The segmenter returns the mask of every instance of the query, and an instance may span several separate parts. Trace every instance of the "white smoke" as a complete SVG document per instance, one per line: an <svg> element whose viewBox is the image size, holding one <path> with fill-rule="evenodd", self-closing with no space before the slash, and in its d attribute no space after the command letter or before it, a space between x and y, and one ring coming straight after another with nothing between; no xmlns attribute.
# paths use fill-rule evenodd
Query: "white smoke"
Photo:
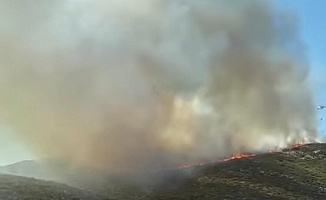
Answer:
<svg viewBox="0 0 326 200"><path fill-rule="evenodd" d="M245 1L143 0L44 1L17 1L0 2L0 45L2 51L0 66L0 117L5 119L36 155L68 159L77 163L105 170L139 170L164 168L185 163L216 158L243 151L255 151L277 146L285 146L289 143L314 140L315 134L314 110L310 92L306 82L307 66L302 45L297 36L297 25L294 17L272 9L266 1L251 0Z"/></svg>

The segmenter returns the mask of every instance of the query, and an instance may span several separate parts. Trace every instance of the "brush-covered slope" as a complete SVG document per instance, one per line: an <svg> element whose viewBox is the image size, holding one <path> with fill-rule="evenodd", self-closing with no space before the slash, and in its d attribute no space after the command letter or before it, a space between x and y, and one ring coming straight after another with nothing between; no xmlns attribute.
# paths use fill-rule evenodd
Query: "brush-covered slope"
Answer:
<svg viewBox="0 0 326 200"><path fill-rule="evenodd" d="M11 175L0 174L0 199L3 200L105 200L96 195L91 193L62 184L51 182L38 180L36 179L17 176Z"/></svg>
<svg viewBox="0 0 326 200"><path fill-rule="evenodd" d="M253 157L238 159L216 164L209 165L158 173L152 175L152 180L166 178L164 182L156 186L147 185L147 187L142 186L140 189L131 185L122 187L116 185L112 185L112 180L105 183L94 185L90 184L89 189L96 193L109 197L117 199L142 199L163 200L182 199L186 200L190 199L207 200L215 199L220 200L254 199L261 200L265 199L278 200L292 200L303 199L322 200L326 199L326 144L308 144L302 146L277 152L258 155Z"/></svg>
<svg viewBox="0 0 326 200"><path fill-rule="evenodd" d="M18 176L16 181L10 177L7 179L1 178L2 183L5 179L8 182L0 185L0 195L4 187L8 189L11 184L18 188L10 191L19 191L20 197L30 197L30 199L38 199L35 197L31 197L34 193L41 196L45 199L50 196L56 196L64 195L63 190L67 187L66 191L71 191L71 196L63 197L66 199L76 198L93 200L97 198L93 193L104 199L115 199L119 200L138 199L163 200L182 199L186 200L190 199L207 200L215 199L220 200L256 199L259 200L267 199L274 200L295 200L299 199L306 200L326 200L326 144L309 144L277 152L262 154L251 157L233 160L225 162L188 168L164 171L152 173L113 175L103 174L98 172L94 173L90 173L85 170L78 170L71 174L62 164L61 172L66 177L66 183L83 190L74 189L63 185L57 185L53 183L41 182L31 179L22 179ZM78 195L82 196L87 195L91 196L86 198L78 197ZM49 186L44 186L43 183L50 184Z"/></svg>
<svg viewBox="0 0 326 200"><path fill-rule="evenodd" d="M216 165L206 166L201 173L190 179L182 186L177 189L154 194L150 199L228 199L232 200L241 199L294 199L308 199L321 200L326 199L326 144L310 144L275 153L260 155L254 157L234 160Z"/></svg>

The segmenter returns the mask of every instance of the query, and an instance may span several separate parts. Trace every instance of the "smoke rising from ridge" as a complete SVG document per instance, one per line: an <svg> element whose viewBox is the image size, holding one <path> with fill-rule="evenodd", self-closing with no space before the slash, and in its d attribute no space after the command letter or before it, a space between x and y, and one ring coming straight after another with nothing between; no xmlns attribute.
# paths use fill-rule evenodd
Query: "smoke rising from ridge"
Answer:
<svg viewBox="0 0 326 200"><path fill-rule="evenodd" d="M24 141L37 156L44 157L59 157L92 167L111 171L158 169L204 160L214 159L243 151L253 151L282 146L292 142L314 140L315 133L314 109L310 92L306 82L307 66L303 47L297 35L297 21L293 15L274 10L266 1L200 1L144 0L140 1L120 0L109 0L80 1L69 0L65 1L13 1L0 3L1 51L0 84L0 117L16 130L18 138Z"/></svg>

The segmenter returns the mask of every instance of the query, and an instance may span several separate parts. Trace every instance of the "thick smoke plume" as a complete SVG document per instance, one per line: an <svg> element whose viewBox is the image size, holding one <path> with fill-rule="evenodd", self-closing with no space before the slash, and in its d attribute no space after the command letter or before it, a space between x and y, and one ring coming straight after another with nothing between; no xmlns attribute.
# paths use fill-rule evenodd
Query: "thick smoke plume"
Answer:
<svg viewBox="0 0 326 200"><path fill-rule="evenodd" d="M250 151L258 151L285 146L289 143L314 140L315 134L314 108L306 79L308 69L303 46L298 37L296 17L288 13L275 10L265 1L251 0L246 1L188 0L110 0L20 1L0 2L1 51L0 70L0 118L15 130L18 139L23 140L38 157L57 157L99 169L111 171L132 171L167 168L187 163L212 160L235 153Z"/></svg>

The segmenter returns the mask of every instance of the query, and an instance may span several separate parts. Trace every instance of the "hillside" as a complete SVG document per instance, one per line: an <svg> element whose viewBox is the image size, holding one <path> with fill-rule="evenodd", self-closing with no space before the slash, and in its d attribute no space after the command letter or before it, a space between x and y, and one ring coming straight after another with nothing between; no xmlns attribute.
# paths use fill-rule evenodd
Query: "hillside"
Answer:
<svg viewBox="0 0 326 200"><path fill-rule="evenodd" d="M89 192L84 191L62 184L34 179L11 175L7 175L1 174L0 177L0 199L3 200L105 200L102 198L100 198L96 195Z"/></svg>
<svg viewBox="0 0 326 200"><path fill-rule="evenodd" d="M54 159L45 159L43 160L27 160L8 165L4 166L0 166L0 173L9 174L40 179L58 182L62 182L67 183L65 176L69 179L81 178L81 177L85 178L85 176L92 173L92 171L87 170L84 168L80 168L69 163Z"/></svg>
<svg viewBox="0 0 326 200"><path fill-rule="evenodd" d="M204 167L199 174L187 181L182 187L175 190L166 191L153 195L150 199L233 199L290 199L319 199L321 200L326 199L326 144L309 144L280 152L261 155L253 157L229 161L218 165L213 165Z"/></svg>
<svg viewBox="0 0 326 200"><path fill-rule="evenodd" d="M27 161L22 161L14 164L3 166L0 167L0 173L4 173L22 176L29 177L44 179L48 179L48 177L49 175L46 169L41 165L37 162L33 160L25 160ZM49 177L50 180L52 178L50 177Z"/></svg>
<svg viewBox="0 0 326 200"><path fill-rule="evenodd" d="M308 144L279 152L269 153L246 158L232 160L221 163L156 173L151 175L152 180L156 180L155 185L144 185L140 188L130 185L122 187L118 186L112 186L112 182L108 181L107 185L103 183L93 187L89 183L89 189L104 196L119 199L149 199L153 200L176 199L196 199L200 200L211 199L223 200L254 199L288 200L305 199L322 200L326 199L326 144ZM164 182L157 181L162 179L165 176ZM136 181L137 178L130 178Z"/></svg>
<svg viewBox="0 0 326 200"><path fill-rule="evenodd" d="M195 199L202 200L209 199L226 200L249 199L269 199L290 200L301 199L322 200L326 199L326 144L308 144L277 152L267 153L245 158L201 166L195 166L187 168L165 171L153 173L114 175L94 173L92 174L76 173L66 173L64 168L61 170L65 175L68 184L81 188L85 191L90 191L86 194L96 194L100 196L104 199L108 198L125 200L132 199L147 199L151 200L178 199ZM27 184L29 189L36 191L35 187L40 187L36 184ZM72 190L81 193L87 193L77 190ZM46 191L53 192L50 189Z"/></svg>

